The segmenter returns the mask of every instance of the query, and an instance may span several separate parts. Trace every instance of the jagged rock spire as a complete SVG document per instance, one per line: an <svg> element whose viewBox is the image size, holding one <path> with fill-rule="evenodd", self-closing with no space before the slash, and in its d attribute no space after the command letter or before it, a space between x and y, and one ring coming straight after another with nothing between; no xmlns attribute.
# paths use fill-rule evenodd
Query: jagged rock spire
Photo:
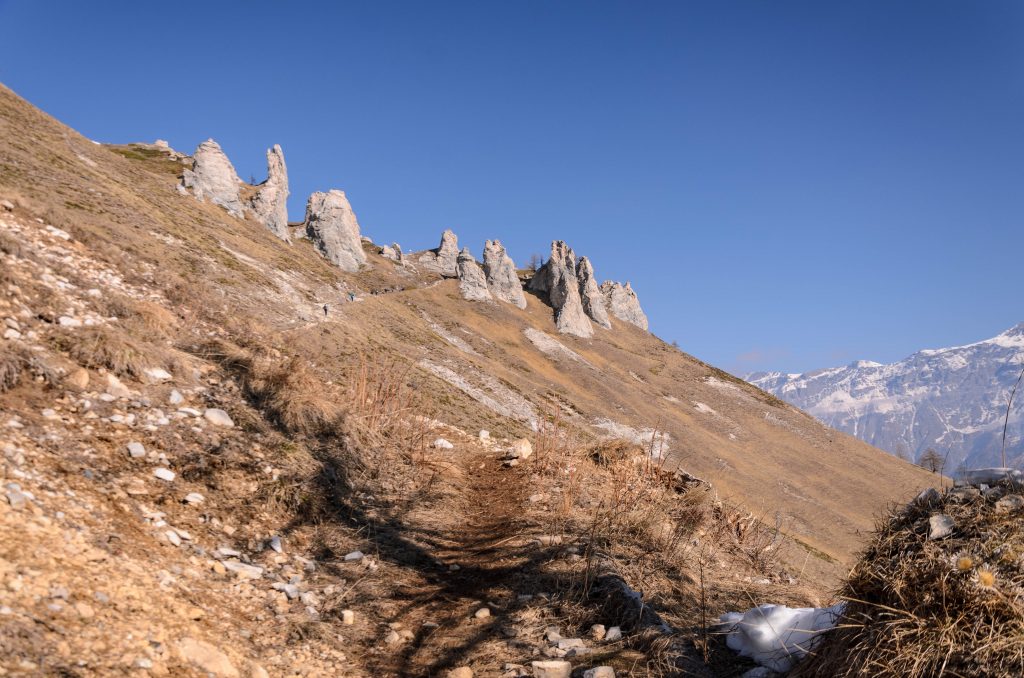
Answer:
<svg viewBox="0 0 1024 678"><path fill-rule="evenodd" d="M239 197L241 182L233 166L219 145L212 139L208 139L198 146L193 156L193 169L183 171L182 187L191 189L195 197L200 200L208 200L226 209L232 216L241 217L245 209Z"/></svg>
<svg viewBox="0 0 1024 678"><path fill-rule="evenodd" d="M579 260L576 270L582 305L585 312L595 323L607 329L612 327L608 316L606 299L600 290L596 281L592 264L587 257L583 256Z"/></svg>
<svg viewBox="0 0 1024 678"><path fill-rule="evenodd" d="M484 273L467 247L459 253L456 260L457 272L460 283L460 291L465 299L473 301L492 301L492 295L488 288Z"/></svg>
<svg viewBox="0 0 1024 678"><path fill-rule="evenodd" d="M335 265L349 272L357 271L366 261L366 256L362 248L358 221L343 191L339 190L331 190L327 192L315 192L309 198L306 209L305 224L307 236L321 254Z"/></svg>
<svg viewBox="0 0 1024 678"><path fill-rule="evenodd" d="M515 305L524 310L527 305L522 286L519 280L515 264L499 240L488 240L485 244L483 260L483 268L488 288L493 296L501 300Z"/></svg>
<svg viewBox="0 0 1024 678"><path fill-rule="evenodd" d="M443 232L439 246L436 251L437 265L441 274L447 277L455 277L458 275L457 266L457 261L460 254L457 236L452 230L448 229Z"/></svg>
<svg viewBox="0 0 1024 678"><path fill-rule="evenodd" d="M644 330L648 330L648 320L640 305L637 295L628 281L625 285L612 281L607 281L602 284L600 289L607 301L608 307L612 314L619 319L637 326Z"/></svg>
<svg viewBox="0 0 1024 678"><path fill-rule="evenodd" d="M283 240L290 242L290 236L288 226L287 199L289 195L289 187L286 167L282 149L277 143L267 151L268 177L260 186L258 191L251 201L251 208L256 218L264 224L270 231Z"/></svg>
<svg viewBox="0 0 1024 678"><path fill-rule="evenodd" d="M534 276L530 284L530 289L548 293L549 300L556 313L556 326L560 332L584 338L593 336L593 327L583 309L576 272L576 256L572 249L563 241L553 241L551 248L551 254L547 262Z"/></svg>

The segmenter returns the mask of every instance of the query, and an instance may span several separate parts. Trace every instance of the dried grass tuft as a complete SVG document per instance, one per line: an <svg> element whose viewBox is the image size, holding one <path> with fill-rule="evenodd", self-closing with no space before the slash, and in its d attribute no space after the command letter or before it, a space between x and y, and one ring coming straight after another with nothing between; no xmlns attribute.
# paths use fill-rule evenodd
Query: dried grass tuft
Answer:
<svg viewBox="0 0 1024 678"><path fill-rule="evenodd" d="M933 502L919 500L880 519L874 540L852 571L840 594L847 600L847 610L838 628L824 637L814 653L793 672L793 676L1006 676L1024 676L1024 512L996 503L1000 495L1011 488L999 488L984 497L970 491L950 490ZM929 518L941 512L953 518L956 526L953 534L940 540L928 540Z"/></svg>
<svg viewBox="0 0 1024 678"><path fill-rule="evenodd" d="M26 373L34 377L41 377L46 384L53 385L58 381L59 375L40 356L23 346L9 344L0 351L0 394L14 388L19 384Z"/></svg>
<svg viewBox="0 0 1024 678"><path fill-rule="evenodd" d="M153 347L140 343L123 331L107 326L95 326L71 330L60 331L54 334L52 340L56 347L67 352L72 359L87 368L106 368L118 375L139 379L143 377L145 369L164 365L166 356L160 355Z"/></svg>

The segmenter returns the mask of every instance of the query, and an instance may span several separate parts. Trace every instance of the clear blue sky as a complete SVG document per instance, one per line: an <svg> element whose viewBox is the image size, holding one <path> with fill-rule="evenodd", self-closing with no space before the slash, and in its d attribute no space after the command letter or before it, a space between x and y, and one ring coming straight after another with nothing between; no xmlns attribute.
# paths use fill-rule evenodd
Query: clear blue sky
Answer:
<svg viewBox="0 0 1024 678"><path fill-rule="evenodd" d="M1024 1L821 2L430 2L391 3L65 2L0 0L0 82L91 138L112 143L163 138L185 152L210 135L221 143L244 178L265 175L264 150L282 143L290 172L292 219L300 219L309 192L337 187L347 191L365 232L379 242L397 241L408 249L435 246L442 228L450 227L479 254L486 238L501 238L520 263L558 237L593 259L599 277L633 281L656 334L705 360L739 373L757 369L807 370L864 358L890 362L920 348L968 342L990 336L1024 319Z"/></svg>

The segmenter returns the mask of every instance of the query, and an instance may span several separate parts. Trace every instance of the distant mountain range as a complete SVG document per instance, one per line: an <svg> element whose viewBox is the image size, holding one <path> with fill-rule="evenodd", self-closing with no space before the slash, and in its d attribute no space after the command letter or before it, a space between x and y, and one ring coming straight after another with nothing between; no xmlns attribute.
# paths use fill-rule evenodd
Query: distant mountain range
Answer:
<svg viewBox="0 0 1024 678"><path fill-rule="evenodd" d="M959 347L922 350L897 363L885 364L861 360L849 365L799 374L761 372L748 375L746 380L815 416L823 422L889 452L917 460L929 447L947 456L946 468L949 473L962 466L973 468L998 465L1008 396L1024 364L1024 322L993 338ZM1006 453L1008 463L1024 462L1024 383L1012 406L1007 434Z"/></svg>

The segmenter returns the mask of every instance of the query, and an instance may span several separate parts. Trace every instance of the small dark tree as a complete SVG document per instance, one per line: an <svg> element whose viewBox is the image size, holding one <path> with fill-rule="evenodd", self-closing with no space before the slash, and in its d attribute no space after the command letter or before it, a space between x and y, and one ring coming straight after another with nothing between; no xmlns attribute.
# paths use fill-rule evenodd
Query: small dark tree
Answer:
<svg viewBox="0 0 1024 678"><path fill-rule="evenodd" d="M933 448L928 448L922 455L918 463L921 467L936 473L941 472L944 462L943 457Z"/></svg>
<svg viewBox="0 0 1024 678"><path fill-rule="evenodd" d="M543 257L540 255L535 253L531 254L529 262L527 266L528 270L535 273L543 264Z"/></svg>

